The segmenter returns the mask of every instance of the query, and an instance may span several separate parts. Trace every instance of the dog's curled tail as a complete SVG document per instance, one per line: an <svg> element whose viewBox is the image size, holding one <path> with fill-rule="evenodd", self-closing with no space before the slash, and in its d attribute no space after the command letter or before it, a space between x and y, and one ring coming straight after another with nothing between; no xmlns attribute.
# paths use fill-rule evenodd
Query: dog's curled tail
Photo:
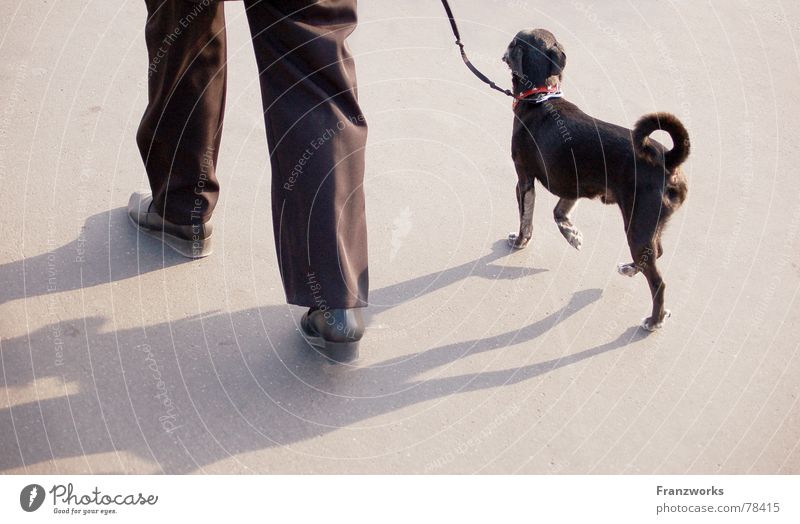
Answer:
<svg viewBox="0 0 800 524"><path fill-rule="evenodd" d="M680 165L688 158L690 151L690 142L687 130L676 116L665 112L659 112L643 116L636 124L633 131L633 143L638 155L656 166L660 155L658 149L650 142L649 135L655 131L660 130L666 131L670 135L673 142L673 148L664 154L664 165L667 170L671 171L676 167Z"/></svg>

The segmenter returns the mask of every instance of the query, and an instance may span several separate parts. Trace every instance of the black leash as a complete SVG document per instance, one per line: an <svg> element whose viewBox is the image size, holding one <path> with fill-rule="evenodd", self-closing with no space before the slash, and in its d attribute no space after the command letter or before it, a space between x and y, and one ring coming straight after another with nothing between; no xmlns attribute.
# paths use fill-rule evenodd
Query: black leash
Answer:
<svg viewBox="0 0 800 524"><path fill-rule="evenodd" d="M489 87L506 95L516 99L517 97L508 89L504 89L500 87L481 72L473 65L467 56L461 38L458 27L450 6L447 0L442 0L442 3L449 19L453 33L456 38L456 44L459 46L462 59L469 70L483 82L489 85Z"/></svg>

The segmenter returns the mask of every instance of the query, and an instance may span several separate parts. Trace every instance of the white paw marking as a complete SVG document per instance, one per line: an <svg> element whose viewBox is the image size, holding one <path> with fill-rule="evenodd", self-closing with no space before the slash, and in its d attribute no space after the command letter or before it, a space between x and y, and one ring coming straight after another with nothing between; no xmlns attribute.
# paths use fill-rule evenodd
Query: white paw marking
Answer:
<svg viewBox="0 0 800 524"><path fill-rule="evenodd" d="M638 269L634 266L630 264L625 264L621 263L617 265L617 270L622 276L634 277L638 273Z"/></svg>
<svg viewBox="0 0 800 524"><path fill-rule="evenodd" d="M576 250L580 250L582 246L582 242L583 238L581 232L573 228L570 232L570 234L567 239L570 245L576 249Z"/></svg>
<svg viewBox="0 0 800 524"><path fill-rule="evenodd" d="M516 244L517 239L519 235L515 232L511 232L510 234L509 232L507 239L509 246L513 248L514 249L522 249L526 247L527 243L520 246Z"/></svg>
<svg viewBox="0 0 800 524"><path fill-rule="evenodd" d="M653 323L651 317L644 318L642 321L641 327L649 332L653 332L663 327L664 322L671 317L671 311L665 308L665 313L664 317L662 321L657 323Z"/></svg>
<svg viewBox="0 0 800 524"><path fill-rule="evenodd" d="M557 222L557 224L562 234L569 244L577 250L581 250L583 237L581 232L574 226L570 226L565 223Z"/></svg>

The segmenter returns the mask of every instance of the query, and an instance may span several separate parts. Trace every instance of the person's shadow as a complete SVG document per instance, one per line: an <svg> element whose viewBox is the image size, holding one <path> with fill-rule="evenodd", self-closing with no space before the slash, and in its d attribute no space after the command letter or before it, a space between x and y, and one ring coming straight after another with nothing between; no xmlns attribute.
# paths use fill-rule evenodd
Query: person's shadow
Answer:
<svg viewBox="0 0 800 524"><path fill-rule="evenodd" d="M105 453L109 472L136 472L131 456L153 463L164 473L188 473L238 454L274 446L286 446L422 402L517 383L633 343L644 337L636 327L630 328L613 341L558 358L547 359L516 368L460 375L419 378L462 358L498 350L529 351L530 342L601 297L599 289L578 291L563 308L522 328L486 338L448 344L363 367L332 366L314 352L294 330L282 306L196 317L140 328L110 331L102 318L92 317L78 322L80 328L68 332L55 324L1 343L0 358L10 402L0 413L0 439L4 444L0 459L0 471L21 471L21 467L71 457L68 473L92 471L82 458ZM41 380L56 381L48 386L65 392L52 398L29 397ZM55 337L61 337L62 364L58 363L53 352ZM14 399L26 389L30 395L18 404Z"/></svg>
<svg viewBox="0 0 800 524"><path fill-rule="evenodd" d="M129 222L126 208L118 208L87 217L79 235L75 240L56 249L39 255L0 265L0 281L3 287L0 293L0 303L28 297L34 297L52 293L87 288L129 278L189 261L149 236L137 233Z"/></svg>
<svg viewBox="0 0 800 524"><path fill-rule="evenodd" d="M497 335L429 348L412 348L416 352L360 367L330 365L296 333L294 319L285 316L286 306L271 306L234 312L217 312L149 326L113 330L108 319L90 317L52 324L24 336L0 340L0 364L6 388L5 402L0 403L0 472L21 472L34 465L51 472L70 473L98 472L98 463L104 464L103 472L192 472L240 454L276 446L288 446L338 429L361 427L369 419L424 402L530 380L545 373L634 343L644 336L636 327L628 330L613 341L556 358L540 360L531 355L524 357L525 366L453 376L446 367L470 356L503 350L529 353L534 340L601 297L600 289L578 291L561 309L520 328ZM537 270L505 268L491 264L509 252L496 245L491 254L466 264L377 290L374 294L385 302L397 304L472 275L494 278L499 272L510 279L534 274ZM86 275L74 286L102 283L108 278L134 276L130 273ZM119 231L111 245L133 247L137 235L125 223L129 232ZM269 472L269 466L232 462L240 471ZM168 258L157 252L143 270L158 268ZM59 248L68 257L71 247Z"/></svg>

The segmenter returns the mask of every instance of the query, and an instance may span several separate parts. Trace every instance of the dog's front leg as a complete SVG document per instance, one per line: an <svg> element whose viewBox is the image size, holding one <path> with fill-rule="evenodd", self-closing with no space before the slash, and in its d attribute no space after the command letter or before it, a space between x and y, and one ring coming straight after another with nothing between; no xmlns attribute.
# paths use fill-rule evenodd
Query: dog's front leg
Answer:
<svg viewBox="0 0 800 524"><path fill-rule="evenodd" d="M521 249L527 246L532 236L533 218L533 214L535 199L535 194L534 181L524 176L520 176L517 184L516 193L519 209L520 225L518 233L510 233L508 236L509 245L515 249Z"/></svg>
<svg viewBox="0 0 800 524"><path fill-rule="evenodd" d="M580 251L582 244L582 234L571 222L569 214L576 204L577 200L561 198L558 202L553 211L555 220L561 233L571 246Z"/></svg>

